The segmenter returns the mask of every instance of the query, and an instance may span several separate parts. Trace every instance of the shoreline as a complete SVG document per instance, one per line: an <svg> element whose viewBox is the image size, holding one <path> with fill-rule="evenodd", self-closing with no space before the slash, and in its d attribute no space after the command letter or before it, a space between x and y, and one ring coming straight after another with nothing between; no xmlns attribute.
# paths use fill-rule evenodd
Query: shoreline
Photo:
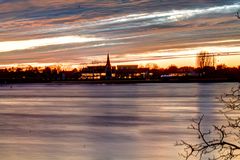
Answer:
<svg viewBox="0 0 240 160"><path fill-rule="evenodd" d="M0 85L9 84L35 84L37 83L42 84L46 83L51 84L127 84L146 83L218 83L235 82L240 83L240 80L233 79L217 78L212 79L210 78L200 78L182 79L178 79L174 78L172 79L168 79L150 80L57 80L49 81L51 80L43 81L22 80L7 80L2 83L0 83Z"/></svg>
<svg viewBox="0 0 240 160"><path fill-rule="evenodd" d="M190 80L97 80L79 81L54 81L50 82L53 83L57 84L59 83L66 84L128 84L145 83L219 83L232 82L236 82L240 83L240 81L234 80L201 80L194 79Z"/></svg>

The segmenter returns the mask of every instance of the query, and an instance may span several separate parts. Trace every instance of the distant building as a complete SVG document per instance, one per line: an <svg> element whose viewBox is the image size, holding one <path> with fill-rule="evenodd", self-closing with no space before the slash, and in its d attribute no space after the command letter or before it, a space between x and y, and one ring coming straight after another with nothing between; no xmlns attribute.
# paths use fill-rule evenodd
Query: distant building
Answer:
<svg viewBox="0 0 240 160"><path fill-rule="evenodd" d="M89 80L93 79L91 80L98 79L104 79L106 76L105 70L105 66L87 66L87 68L83 68L82 70L82 74L81 79L87 79Z"/></svg>
<svg viewBox="0 0 240 160"><path fill-rule="evenodd" d="M117 67L116 78L119 79L148 79L149 73L149 68L138 68L138 65L118 65Z"/></svg>
<svg viewBox="0 0 240 160"><path fill-rule="evenodd" d="M81 78L82 79L95 80L99 79L103 80L118 79L145 79L143 80L149 79L149 74L150 76L149 69L150 68L138 68L138 65L118 65L117 67L113 66L111 66L109 54L107 54L107 61L105 66L87 66L87 67L82 69Z"/></svg>
<svg viewBox="0 0 240 160"><path fill-rule="evenodd" d="M87 66L87 67L82 69L82 74L81 79L93 79L91 80L98 79L108 79L106 80L112 79L112 69L110 61L109 54L107 56L107 61L105 66L101 65L103 66Z"/></svg>
<svg viewBox="0 0 240 160"><path fill-rule="evenodd" d="M117 69L120 70L137 70L138 69L138 65L117 65Z"/></svg>

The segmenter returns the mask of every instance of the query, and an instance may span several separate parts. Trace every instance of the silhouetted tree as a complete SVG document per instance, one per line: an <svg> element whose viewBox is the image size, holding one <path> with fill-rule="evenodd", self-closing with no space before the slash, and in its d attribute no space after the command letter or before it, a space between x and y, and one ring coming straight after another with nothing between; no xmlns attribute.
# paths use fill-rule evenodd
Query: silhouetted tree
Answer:
<svg viewBox="0 0 240 160"><path fill-rule="evenodd" d="M147 63L145 67L151 69L158 69L160 67L155 63Z"/></svg>
<svg viewBox="0 0 240 160"><path fill-rule="evenodd" d="M206 67L214 67L215 59L214 54L210 54L210 53L205 51L201 51L201 52L197 54L197 66L202 69L204 69Z"/></svg>
<svg viewBox="0 0 240 160"><path fill-rule="evenodd" d="M227 121L226 125L222 125L220 126L214 125L212 129L206 130L202 129L202 122L204 115L201 116L198 120L194 120L192 125L189 128L195 131L198 138L199 142L195 144L190 143L182 140L181 142L177 143L177 145L184 145L184 152L180 154L184 159L188 160L192 159L207 160L240 160L240 86L236 89L231 89L231 93L223 95L218 99L223 103L225 107L221 112L223 113Z"/></svg>
<svg viewBox="0 0 240 160"><path fill-rule="evenodd" d="M51 80L52 71L50 67L45 67L45 69L44 69L42 74L43 74L44 81L45 80Z"/></svg>
<svg viewBox="0 0 240 160"><path fill-rule="evenodd" d="M167 73L177 73L178 71L178 67L175 65L170 65L167 69Z"/></svg>
<svg viewBox="0 0 240 160"><path fill-rule="evenodd" d="M228 67L224 64L219 64L221 65L217 65L217 70L223 70L227 68Z"/></svg>

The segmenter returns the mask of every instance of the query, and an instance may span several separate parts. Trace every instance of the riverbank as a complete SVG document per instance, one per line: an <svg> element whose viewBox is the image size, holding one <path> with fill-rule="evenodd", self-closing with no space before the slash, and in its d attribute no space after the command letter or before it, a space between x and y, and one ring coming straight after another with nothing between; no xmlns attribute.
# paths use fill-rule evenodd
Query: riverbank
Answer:
<svg viewBox="0 0 240 160"><path fill-rule="evenodd" d="M77 84L75 83L84 84L119 84L144 83L216 83L233 82L240 82L239 80L230 79L222 78L217 78L213 79L207 78L198 78L184 79L170 78L172 79L168 79L150 80L89 80L71 81L53 81L50 83L63 83L72 84L70 83Z"/></svg>
<svg viewBox="0 0 240 160"><path fill-rule="evenodd" d="M100 80L32 80L20 79L8 80L4 80L0 81L0 84L10 84L29 83L57 83L76 84L118 84L145 83L213 83L232 82L240 82L240 80L236 79L218 78L202 78L194 77L196 78L177 77L173 77L171 78L164 78L153 80L144 80L128 79L124 79Z"/></svg>

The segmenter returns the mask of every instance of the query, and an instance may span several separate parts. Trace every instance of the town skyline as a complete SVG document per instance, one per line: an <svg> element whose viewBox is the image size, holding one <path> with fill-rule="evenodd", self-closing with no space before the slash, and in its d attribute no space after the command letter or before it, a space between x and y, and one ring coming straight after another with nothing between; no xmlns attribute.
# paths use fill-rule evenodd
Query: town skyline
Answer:
<svg viewBox="0 0 240 160"><path fill-rule="evenodd" d="M1 16L0 27L0 67L37 66L42 66L61 65L74 68L81 66L105 64L105 57L107 53L110 53L112 65L127 64L135 64L143 66L149 63L156 64L161 68L166 68L171 65L175 65L179 67L186 66L191 66L196 67L195 56L202 51L206 51L216 55L216 65L225 64L230 67L239 66L240 52L240 47L239 20L235 15L239 10L240 4L237 0L221 1L201 1L194 2L187 0L181 0L177 2L161 2L157 0L123 1L98 2L81 0L82 1L58 1L54 0L37 2L32 0L26 0L22 1L0 1L0 10Z"/></svg>
<svg viewBox="0 0 240 160"><path fill-rule="evenodd" d="M105 65L92 65L81 68L77 68L66 70L63 66L47 67L41 67L43 68L29 66L25 68L16 67L0 69L0 84L15 83L46 83L53 82L60 83L64 82L73 83L144 83L181 82L239 82L240 78L240 66L236 67L229 67L223 64L215 66L216 59L215 55L207 52L200 52L196 57L198 67L195 68L187 66L181 67L177 67L176 65L172 65L167 68L160 68L156 65L143 66L133 65L120 65L112 66L109 54L107 54Z"/></svg>

